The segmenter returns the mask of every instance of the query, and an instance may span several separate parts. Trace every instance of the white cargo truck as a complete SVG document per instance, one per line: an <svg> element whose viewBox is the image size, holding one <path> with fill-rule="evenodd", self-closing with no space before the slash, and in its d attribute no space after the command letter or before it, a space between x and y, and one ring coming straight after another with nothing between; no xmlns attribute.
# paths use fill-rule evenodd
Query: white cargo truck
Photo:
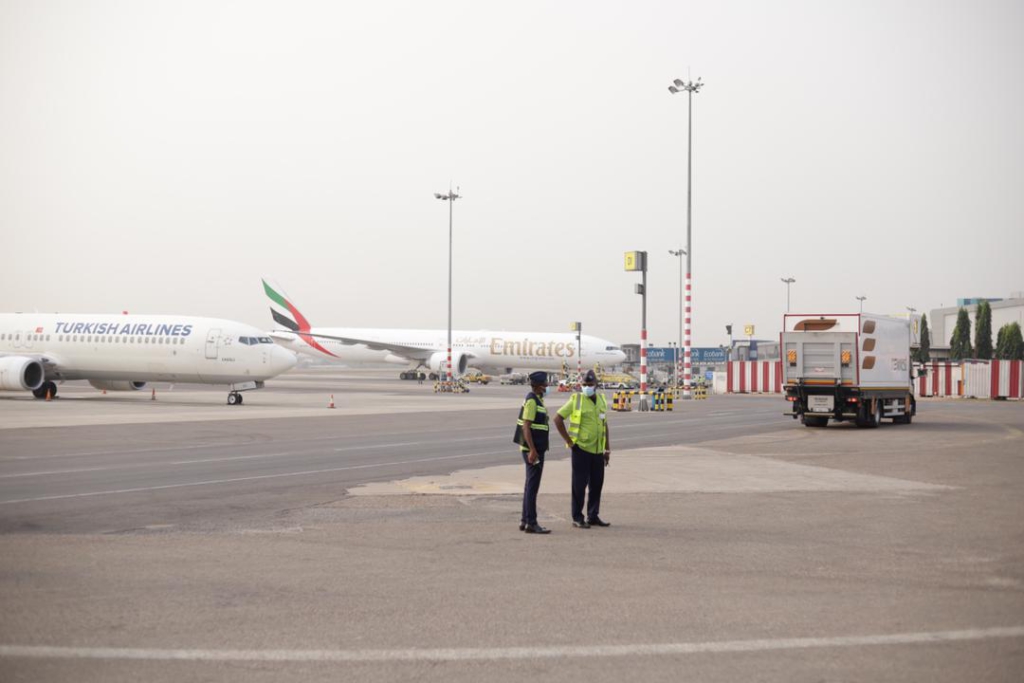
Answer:
<svg viewBox="0 0 1024 683"><path fill-rule="evenodd" d="M913 392L910 353L911 336L909 320L862 313L861 314L785 315L780 344L783 383L786 397L793 407L787 414L800 419L807 427L825 427L830 419L838 422L852 420L860 427L877 427L882 418L891 418L894 423L909 424L917 410Z"/></svg>

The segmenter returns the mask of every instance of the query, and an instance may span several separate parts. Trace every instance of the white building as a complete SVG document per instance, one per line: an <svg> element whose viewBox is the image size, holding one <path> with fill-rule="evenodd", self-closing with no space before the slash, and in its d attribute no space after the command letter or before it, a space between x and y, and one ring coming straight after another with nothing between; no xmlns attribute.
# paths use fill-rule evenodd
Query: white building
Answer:
<svg viewBox="0 0 1024 683"><path fill-rule="evenodd" d="M974 343L976 323L977 304L983 299L961 299L958 306L941 308L930 311L928 318L931 345L936 346L948 346L955 326L959 308L966 308L971 321L971 343ZM992 342L994 350L999 329L1006 324L1016 321L1024 330L1024 292L1013 292L1008 299L988 301L992 312Z"/></svg>

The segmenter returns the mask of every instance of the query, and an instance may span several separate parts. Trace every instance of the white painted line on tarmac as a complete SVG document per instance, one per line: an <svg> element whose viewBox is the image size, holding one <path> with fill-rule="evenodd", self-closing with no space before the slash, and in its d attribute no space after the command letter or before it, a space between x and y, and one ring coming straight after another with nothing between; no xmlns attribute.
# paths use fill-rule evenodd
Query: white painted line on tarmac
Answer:
<svg viewBox="0 0 1024 683"><path fill-rule="evenodd" d="M37 460L103 455L112 456L133 455L152 452L170 452L184 450L194 450L251 446L256 447L276 443L269 441L255 441L251 442L235 443L228 442L197 444L182 446L170 446L135 449L127 451L118 451L108 450L53 454L33 455L0 456L0 462L8 460L12 461ZM414 436L426 434L448 433L494 429L492 427L473 427L469 428L455 428L443 430L417 430L408 434ZM336 434L331 436L291 439L287 439L288 443L303 443L321 441L336 441L340 439ZM404 434L388 434L394 436L400 436Z"/></svg>
<svg viewBox="0 0 1024 683"><path fill-rule="evenodd" d="M128 463L88 468L78 468L29 472L0 475L0 480L6 479L81 473L174 465L204 464L300 455L301 454L339 452L360 451L425 445L427 441L411 441L359 446L353 446L330 449L330 451L304 450L234 456L166 462L156 461L137 463ZM440 443L445 444L461 442L504 440L503 434L484 437L446 440Z"/></svg>
<svg viewBox="0 0 1024 683"><path fill-rule="evenodd" d="M1024 637L1024 626L932 632L915 632L877 635L644 644L539 647L348 650L227 650L75 647L16 645L0 645L0 657L17 657L41 659L95 659L167 661L318 662L443 662L549 659L579 657L667 656L712 653L755 652L846 647L883 646L906 644L929 644Z"/></svg>
<svg viewBox="0 0 1024 683"><path fill-rule="evenodd" d="M0 480L33 477L83 473L176 465L206 464L278 457L312 453L317 451L304 450L236 456L164 462L160 461L129 463L88 468L77 468L28 472L0 475ZM330 449L334 452L361 451L424 445L428 441L410 441L370 445L352 446ZM488 436L445 440L441 442L428 442L432 444L444 444L483 441L498 441L506 439L504 435L495 434ZM678 435L678 431L668 432L646 433L641 435L619 436L615 443L630 442L643 438L658 438ZM723 429L734 429L735 425L702 426L700 433L719 431ZM651 423L616 426L616 432L631 428L648 428L656 423ZM777 419L767 422L753 422L742 425L751 427L778 424ZM678 422L673 426L681 426Z"/></svg>
<svg viewBox="0 0 1024 683"><path fill-rule="evenodd" d="M508 454L508 449L499 451L454 455L409 460L346 466L303 471L193 482L156 486L101 491L0 501L0 505L68 499L151 491L155 491L189 487L221 484L328 473L335 472L448 460L490 455Z"/></svg>

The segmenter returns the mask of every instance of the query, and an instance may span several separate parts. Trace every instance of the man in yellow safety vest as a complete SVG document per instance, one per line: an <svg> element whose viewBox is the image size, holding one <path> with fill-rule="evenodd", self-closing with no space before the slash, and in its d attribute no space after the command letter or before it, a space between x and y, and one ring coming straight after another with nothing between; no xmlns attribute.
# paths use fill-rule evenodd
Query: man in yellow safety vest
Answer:
<svg viewBox="0 0 1024 683"><path fill-rule="evenodd" d="M594 526L605 527L611 526L599 517L601 493L603 486L605 469L610 463L610 435L607 422L607 403L604 395L597 393L597 377L591 369L584 377L581 391L575 392L557 412L554 421L559 433L571 449L572 479L571 511L574 527L584 529ZM587 518L583 516L584 496L588 487ZM565 424L566 417L570 420L568 430Z"/></svg>

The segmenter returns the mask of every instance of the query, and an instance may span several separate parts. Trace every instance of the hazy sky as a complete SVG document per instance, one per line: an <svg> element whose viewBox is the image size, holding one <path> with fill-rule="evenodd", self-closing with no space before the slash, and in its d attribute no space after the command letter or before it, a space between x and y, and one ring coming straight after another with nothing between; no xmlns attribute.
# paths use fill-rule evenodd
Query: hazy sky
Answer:
<svg viewBox="0 0 1024 683"><path fill-rule="evenodd" d="M723 344L726 323L756 323L759 338L778 334L791 276L793 312L854 312L861 294L871 312L926 311L964 296L1004 296L1024 289L1024 40L1024 5L1018 1L682 2L193 2L0 0L0 310L166 313L218 316L272 326L259 277L276 278L315 325L445 328L447 312L448 207L432 195L457 184L465 197L455 203L454 326L567 331L570 321L583 320L584 331L627 343L639 337L640 298L632 292L638 275L623 271L623 251L649 251L649 330L655 345L677 338L679 261L666 252L686 242L686 98L666 91L673 78L702 77L707 86L694 98L693 217L694 344Z"/></svg>

